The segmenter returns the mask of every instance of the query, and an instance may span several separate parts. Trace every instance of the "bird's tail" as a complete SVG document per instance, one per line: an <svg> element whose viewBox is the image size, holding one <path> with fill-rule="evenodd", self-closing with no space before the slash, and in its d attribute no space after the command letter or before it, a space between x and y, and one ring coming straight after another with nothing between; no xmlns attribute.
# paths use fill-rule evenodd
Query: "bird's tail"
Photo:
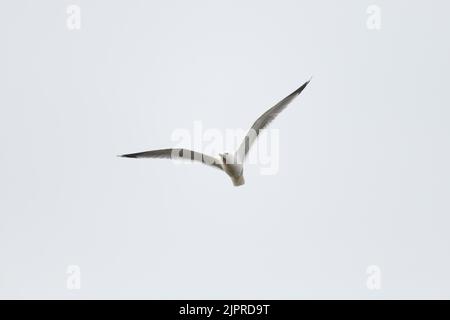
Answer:
<svg viewBox="0 0 450 320"><path fill-rule="evenodd" d="M242 175L238 177L231 177L232 181L234 186L240 186L245 184L245 180L243 175Z"/></svg>

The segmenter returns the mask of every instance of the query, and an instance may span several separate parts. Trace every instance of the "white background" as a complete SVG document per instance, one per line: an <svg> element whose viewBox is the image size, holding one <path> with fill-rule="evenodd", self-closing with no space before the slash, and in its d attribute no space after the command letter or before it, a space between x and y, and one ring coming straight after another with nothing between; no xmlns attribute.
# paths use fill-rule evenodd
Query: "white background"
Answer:
<svg viewBox="0 0 450 320"><path fill-rule="evenodd" d="M450 298L449 112L449 1L333 1L199 1L48 1L1 1L0 12L0 298L274 298ZM270 126L280 131L280 167L277 175L261 176L257 166L246 167L246 185L236 189L224 174L199 165L177 166L169 161L116 158L118 154L170 147L172 130L191 127L197 119L208 129L247 128L264 111L312 76L314 80L298 99ZM381 30L368 30L366 8L374 3L382 9ZM81 30L68 30L66 7L72 3L81 7ZM376 264L381 270L381 290L368 290L366 268ZM81 267L81 290L66 289L68 265Z"/></svg>

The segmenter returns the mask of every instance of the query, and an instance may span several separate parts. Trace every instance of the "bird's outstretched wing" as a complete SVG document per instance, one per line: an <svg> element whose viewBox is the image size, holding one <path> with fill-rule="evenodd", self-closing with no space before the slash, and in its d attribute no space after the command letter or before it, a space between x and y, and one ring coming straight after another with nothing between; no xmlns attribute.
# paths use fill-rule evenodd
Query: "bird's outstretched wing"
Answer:
<svg viewBox="0 0 450 320"><path fill-rule="evenodd" d="M259 135L261 129L263 129L269 125L289 104L291 102L303 91L305 87L309 84L310 80L309 80L303 84L303 85L279 102L274 106L268 110L257 119L252 126L244 138L244 139L236 153L237 156L240 161L243 162L250 148Z"/></svg>
<svg viewBox="0 0 450 320"><path fill-rule="evenodd" d="M210 156L201 153L186 149L161 149L159 150L155 150L137 153L130 154L120 155L121 157L136 158L155 158L178 159L183 159L201 162L202 163L222 170L222 166L220 164L220 160Z"/></svg>

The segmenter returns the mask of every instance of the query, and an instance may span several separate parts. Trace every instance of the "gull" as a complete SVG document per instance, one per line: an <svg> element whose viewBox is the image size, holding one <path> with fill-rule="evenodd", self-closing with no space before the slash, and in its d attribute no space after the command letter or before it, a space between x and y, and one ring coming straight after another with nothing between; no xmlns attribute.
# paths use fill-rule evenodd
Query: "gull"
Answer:
<svg viewBox="0 0 450 320"><path fill-rule="evenodd" d="M214 168L224 171L231 179L234 186L242 186L245 182L243 172L243 165L250 148L256 140L262 129L266 128L306 87L312 79L310 79L297 89L265 112L255 121L244 138L239 148L234 154L226 153L219 153L219 158L214 157L188 149L178 148L154 150L150 151L120 155L120 157L133 158L154 158L177 159L185 159L200 162Z"/></svg>

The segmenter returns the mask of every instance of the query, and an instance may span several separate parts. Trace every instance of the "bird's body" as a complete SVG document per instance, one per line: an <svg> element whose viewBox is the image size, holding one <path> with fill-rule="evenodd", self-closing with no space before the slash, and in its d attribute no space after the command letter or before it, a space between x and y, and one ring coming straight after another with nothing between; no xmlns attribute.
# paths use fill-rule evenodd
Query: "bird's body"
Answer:
<svg viewBox="0 0 450 320"><path fill-rule="evenodd" d="M256 120L245 137L238 150L233 154L226 153L220 154L220 158L216 158L205 154L186 149L165 149L129 154L121 155L121 157L136 158L157 158L180 159L187 159L200 162L223 171L231 178L234 186L242 186L245 182L243 172L243 164L250 148L257 138L261 130L265 128L281 111L285 109L290 102L303 91L310 81L307 82L267 111Z"/></svg>
<svg viewBox="0 0 450 320"><path fill-rule="evenodd" d="M232 181L234 186L239 186L244 184L245 182L243 175L243 164L239 162L236 156L231 154L225 153L224 154L220 154L222 161L221 165L224 172L228 174L230 177Z"/></svg>

